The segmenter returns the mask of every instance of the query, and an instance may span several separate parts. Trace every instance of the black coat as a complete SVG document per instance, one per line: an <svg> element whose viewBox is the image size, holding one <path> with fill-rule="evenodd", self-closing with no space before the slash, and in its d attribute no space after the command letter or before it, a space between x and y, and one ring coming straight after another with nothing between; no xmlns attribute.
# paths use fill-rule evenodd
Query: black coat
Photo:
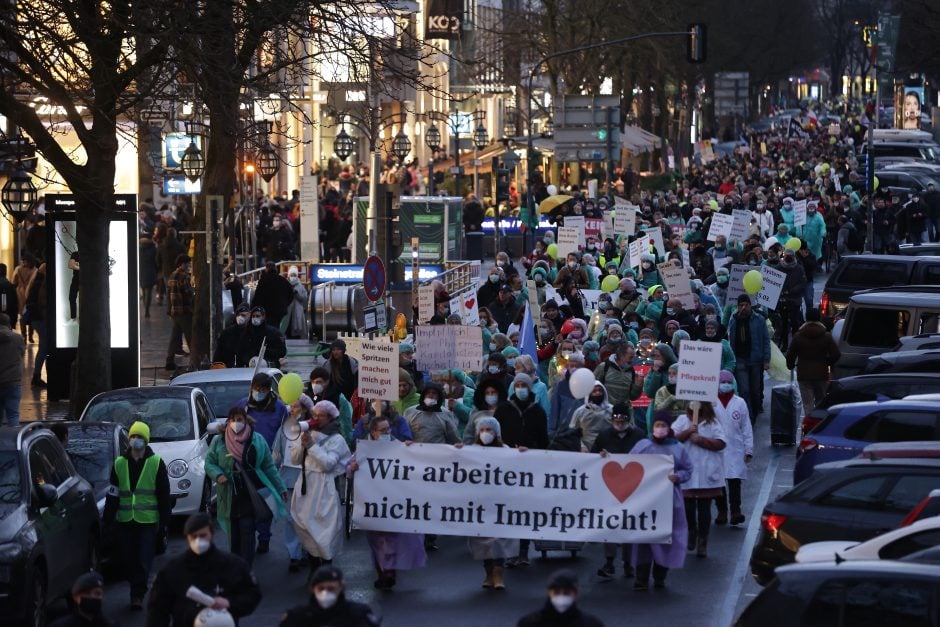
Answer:
<svg viewBox="0 0 940 627"><path fill-rule="evenodd" d="M320 626L343 627L369 627L379 625L381 621L368 605L347 600L343 594L334 606L328 609L322 609L313 597L309 604L289 610L280 623L280 627L313 627Z"/></svg>
<svg viewBox="0 0 940 627"><path fill-rule="evenodd" d="M612 454L628 454L633 448L635 444L644 439L644 435L642 431L635 427L629 428L624 432L618 432L612 427L605 427L597 436L591 450L592 453L599 453L604 450Z"/></svg>
<svg viewBox="0 0 940 627"><path fill-rule="evenodd" d="M557 612L548 600L542 609L525 616L518 621L517 627L603 627L604 623L598 618L581 610L576 603L564 613Z"/></svg>
<svg viewBox="0 0 940 627"><path fill-rule="evenodd" d="M191 585L210 595L223 597L228 600L230 614L237 619L251 614L261 601L261 592L248 564L240 557L214 547L202 555L197 555L188 549L182 554L172 559L158 572L148 598L146 627L190 627L203 607L186 597L186 592Z"/></svg>
<svg viewBox="0 0 940 627"><path fill-rule="evenodd" d="M505 305L501 304L497 298L488 304L488 308L492 316L493 321L497 324L498 328L501 333L507 333L508 328L513 322L519 310L519 306L516 304L515 300L511 298Z"/></svg>
<svg viewBox="0 0 940 627"><path fill-rule="evenodd" d="M157 262L157 250L156 246L150 238L141 238L139 242L139 286L142 288L151 288L156 284L158 271Z"/></svg>
<svg viewBox="0 0 940 627"><path fill-rule="evenodd" d="M293 290L288 280L278 273L265 271L259 279L251 302L252 306L260 306L265 308L267 318L273 325L277 326L282 318L286 315L288 307L293 299Z"/></svg>
<svg viewBox="0 0 940 627"><path fill-rule="evenodd" d="M546 413L535 399L533 392L525 403L514 396L498 405L494 415L500 425L502 442L511 447L522 446L533 449L544 449L548 448L547 418Z"/></svg>
<svg viewBox="0 0 940 627"><path fill-rule="evenodd" d="M265 360L276 366L279 360L286 356L286 343L284 337L277 328L266 324L256 328L250 323L244 327L239 327L233 333L236 339L235 358L235 363L243 367L248 366L251 359L259 354L262 343L265 342Z"/></svg>

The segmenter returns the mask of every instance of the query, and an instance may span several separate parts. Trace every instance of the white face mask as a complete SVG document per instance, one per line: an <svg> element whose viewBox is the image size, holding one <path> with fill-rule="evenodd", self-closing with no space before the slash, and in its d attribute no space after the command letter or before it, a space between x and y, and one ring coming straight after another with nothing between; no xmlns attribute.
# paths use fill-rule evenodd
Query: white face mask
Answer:
<svg viewBox="0 0 940 627"><path fill-rule="evenodd" d="M495 440L495 436L492 432L487 431L479 433L479 437L482 444L487 445L491 444Z"/></svg>
<svg viewBox="0 0 940 627"><path fill-rule="evenodd" d="M323 391L324 387L323 384L317 383L316 383L311 386L311 391L312 391L314 395L320 395Z"/></svg>
<svg viewBox="0 0 940 627"><path fill-rule="evenodd" d="M195 538L191 539L188 539L188 544L192 552L197 555L201 555L207 552L211 547L211 540L204 538Z"/></svg>
<svg viewBox="0 0 940 627"><path fill-rule="evenodd" d="M574 604L576 598L572 595L564 595L561 594L557 595L550 596L550 602L557 612L564 613Z"/></svg>
<svg viewBox="0 0 940 627"><path fill-rule="evenodd" d="M338 594L330 590L320 590L315 593L315 597L319 605L324 609L328 609L334 606L338 599Z"/></svg>
<svg viewBox="0 0 940 627"><path fill-rule="evenodd" d="M241 433L245 427L245 422L233 422L229 425L232 431L237 434Z"/></svg>

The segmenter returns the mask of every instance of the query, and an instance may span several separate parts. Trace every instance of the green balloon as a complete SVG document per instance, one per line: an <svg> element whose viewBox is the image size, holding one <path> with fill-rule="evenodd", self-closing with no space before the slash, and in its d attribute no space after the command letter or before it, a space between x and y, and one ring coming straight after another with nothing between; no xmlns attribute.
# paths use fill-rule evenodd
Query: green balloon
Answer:
<svg viewBox="0 0 940 627"><path fill-rule="evenodd" d="M763 288L763 275L757 270L750 270L743 276L743 285L746 293L751 296L755 295Z"/></svg>
<svg viewBox="0 0 940 627"><path fill-rule="evenodd" d="M605 292L612 292L616 290L619 286L620 281L618 277L613 275L607 275L603 280L601 284L601 289Z"/></svg>
<svg viewBox="0 0 940 627"><path fill-rule="evenodd" d="M303 391L303 382L300 376L295 373L288 373L282 378L278 384L278 395L281 401L288 405L293 403L298 400Z"/></svg>

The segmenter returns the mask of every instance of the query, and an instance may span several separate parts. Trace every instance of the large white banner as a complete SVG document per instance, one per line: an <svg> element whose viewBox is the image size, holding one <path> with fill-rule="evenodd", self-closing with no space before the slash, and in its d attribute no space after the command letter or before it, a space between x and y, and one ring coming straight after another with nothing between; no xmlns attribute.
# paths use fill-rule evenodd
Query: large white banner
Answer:
<svg viewBox="0 0 940 627"><path fill-rule="evenodd" d="M355 475L353 526L364 530L466 536L617 543L671 543L673 486L668 477L675 467L671 457L663 455L599 455L568 452L468 446L460 449L444 444L411 444L361 440L355 453L359 468Z"/></svg>
<svg viewBox="0 0 940 627"><path fill-rule="evenodd" d="M483 363L482 329L478 326L452 325L422 325L415 328L415 342L416 358L420 369L424 371L435 370L456 369L477 372L481 370Z"/></svg>

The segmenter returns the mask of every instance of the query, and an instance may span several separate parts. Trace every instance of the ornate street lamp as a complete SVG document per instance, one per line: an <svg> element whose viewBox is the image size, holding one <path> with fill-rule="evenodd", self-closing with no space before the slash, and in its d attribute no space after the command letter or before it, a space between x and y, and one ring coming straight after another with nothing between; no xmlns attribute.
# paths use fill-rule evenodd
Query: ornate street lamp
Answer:
<svg viewBox="0 0 940 627"><path fill-rule="evenodd" d="M183 173L187 179L194 183L198 181L204 173L205 169L205 160L201 151L193 139L190 144L183 153L180 163Z"/></svg>
<svg viewBox="0 0 940 627"><path fill-rule="evenodd" d="M441 147L442 136L439 130L435 124L431 124L425 134L425 141L428 148L433 152L439 151Z"/></svg>
<svg viewBox="0 0 940 627"><path fill-rule="evenodd" d="M30 177L18 163L16 170L12 173L3 187L0 196L2 204L9 214L17 221L23 220L34 206L38 198L37 190Z"/></svg>
<svg viewBox="0 0 940 627"><path fill-rule="evenodd" d="M266 145L259 150L256 156L256 160L257 170L265 182L269 182L277 173L279 169L279 160L277 152L271 142L267 142Z"/></svg>
<svg viewBox="0 0 940 627"><path fill-rule="evenodd" d="M352 138L349 135L345 130L345 128L341 128L341 130L334 140L334 152L340 160L345 160L352 154L354 146Z"/></svg>
<svg viewBox="0 0 940 627"><path fill-rule="evenodd" d="M392 152L399 160L403 162L410 152L412 147L411 142L402 129L395 137L392 144Z"/></svg>
<svg viewBox="0 0 940 627"><path fill-rule="evenodd" d="M473 134L473 140L474 144L478 150L483 150L489 142L488 132L482 123L476 128Z"/></svg>

